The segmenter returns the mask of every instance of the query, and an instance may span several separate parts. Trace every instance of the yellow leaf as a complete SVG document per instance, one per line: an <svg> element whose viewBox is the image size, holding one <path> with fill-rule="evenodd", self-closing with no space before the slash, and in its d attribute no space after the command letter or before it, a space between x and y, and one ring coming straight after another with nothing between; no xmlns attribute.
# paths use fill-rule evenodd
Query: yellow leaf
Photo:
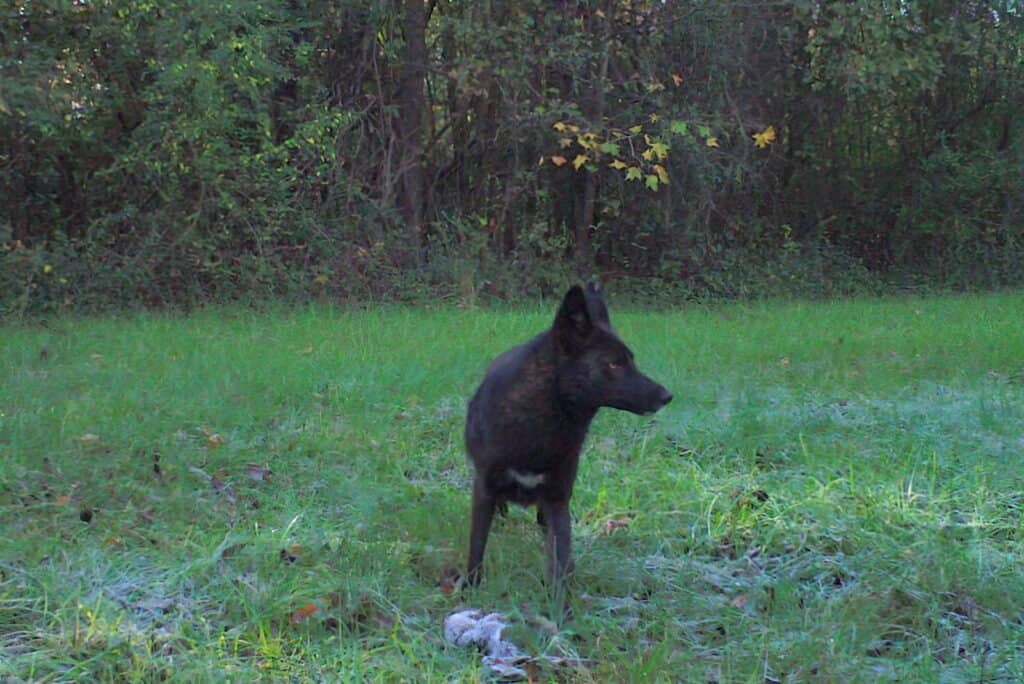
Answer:
<svg viewBox="0 0 1024 684"><path fill-rule="evenodd" d="M657 113L650 113L649 118L652 123L656 123L659 119L659 117Z"/></svg>
<svg viewBox="0 0 1024 684"><path fill-rule="evenodd" d="M43 269L44 274L50 274L53 270L53 269L52 265L48 264L46 264Z"/></svg>
<svg viewBox="0 0 1024 684"><path fill-rule="evenodd" d="M552 163L559 167L563 166L568 161L565 157L558 155L552 155L551 158Z"/></svg>
<svg viewBox="0 0 1024 684"><path fill-rule="evenodd" d="M757 147L763 149L769 144L775 141L776 135L774 127L770 124L763 132L753 134L753 138Z"/></svg>
<svg viewBox="0 0 1024 684"><path fill-rule="evenodd" d="M676 87L678 87L682 84L684 79L681 75L677 73L672 75L672 79Z"/></svg>
<svg viewBox="0 0 1024 684"><path fill-rule="evenodd" d="M604 18L606 16L604 11L600 9L597 9L595 13L597 17Z"/></svg>
<svg viewBox="0 0 1024 684"><path fill-rule="evenodd" d="M559 141L559 147L564 148L571 146L573 142L571 138L561 138Z"/></svg>
<svg viewBox="0 0 1024 684"><path fill-rule="evenodd" d="M557 122L553 124L553 128L558 131L560 132L564 132L565 131L567 127L565 123L561 122Z"/></svg>
<svg viewBox="0 0 1024 684"><path fill-rule="evenodd" d="M712 136L707 138L705 142L706 142L706 146L710 147L715 148L719 147L719 142L717 138Z"/></svg>
<svg viewBox="0 0 1024 684"><path fill-rule="evenodd" d="M589 157L586 155L577 155L573 161L573 165L576 170L578 170L585 164L589 161Z"/></svg>
<svg viewBox="0 0 1024 684"><path fill-rule="evenodd" d="M632 127L631 128L630 126L629 131L634 134L639 134L642 130L642 125L637 125Z"/></svg>
<svg viewBox="0 0 1024 684"><path fill-rule="evenodd" d="M319 274L314 278L314 282L319 285L325 285L328 281L328 277L324 274Z"/></svg>
<svg viewBox="0 0 1024 684"><path fill-rule="evenodd" d="M611 166L609 167L619 170L626 168L627 164L620 159L616 159L608 165Z"/></svg>
<svg viewBox="0 0 1024 684"><path fill-rule="evenodd" d="M644 160L648 161L652 161L654 157L654 150L648 147L641 155Z"/></svg>
<svg viewBox="0 0 1024 684"><path fill-rule="evenodd" d="M579 132L580 128L578 125L571 124L566 127L569 131L574 133Z"/></svg>
<svg viewBox="0 0 1024 684"><path fill-rule="evenodd" d="M661 165L655 164L653 167L661 183L666 184L669 182L669 177L666 169Z"/></svg>

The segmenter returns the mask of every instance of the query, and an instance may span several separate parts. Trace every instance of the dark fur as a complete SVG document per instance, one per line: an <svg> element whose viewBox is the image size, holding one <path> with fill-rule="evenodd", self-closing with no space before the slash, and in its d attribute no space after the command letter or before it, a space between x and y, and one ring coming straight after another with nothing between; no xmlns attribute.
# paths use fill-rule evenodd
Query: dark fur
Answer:
<svg viewBox="0 0 1024 684"><path fill-rule="evenodd" d="M554 581L572 570L569 504L576 476L580 450L592 419L600 407L606 406L641 414L652 414L673 399L669 391L637 370L632 353L613 331L605 304L597 287L591 283L585 290L576 285L568 291L551 328L525 344L508 350L494 361L469 404L465 436L468 453L475 469L469 557L467 575L470 584L477 584L494 511L508 502L538 506L538 521L546 526L549 577Z"/></svg>

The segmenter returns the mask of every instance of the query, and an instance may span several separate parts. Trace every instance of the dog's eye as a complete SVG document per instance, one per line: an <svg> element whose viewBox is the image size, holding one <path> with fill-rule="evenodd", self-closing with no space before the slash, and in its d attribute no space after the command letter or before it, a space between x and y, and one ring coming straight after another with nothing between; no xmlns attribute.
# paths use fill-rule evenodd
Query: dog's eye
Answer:
<svg viewBox="0 0 1024 684"><path fill-rule="evenodd" d="M608 361L607 364L607 368L612 371L616 371L622 368L623 364L618 361Z"/></svg>

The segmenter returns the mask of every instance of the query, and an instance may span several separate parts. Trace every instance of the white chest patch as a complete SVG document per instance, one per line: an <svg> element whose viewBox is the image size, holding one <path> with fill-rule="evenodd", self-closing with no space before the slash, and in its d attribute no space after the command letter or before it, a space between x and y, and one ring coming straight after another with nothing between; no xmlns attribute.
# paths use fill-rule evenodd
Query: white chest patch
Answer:
<svg viewBox="0 0 1024 684"><path fill-rule="evenodd" d="M545 482L548 476L544 473L535 473L521 472L514 469L508 469L507 472L510 478L521 486L527 489L532 489Z"/></svg>

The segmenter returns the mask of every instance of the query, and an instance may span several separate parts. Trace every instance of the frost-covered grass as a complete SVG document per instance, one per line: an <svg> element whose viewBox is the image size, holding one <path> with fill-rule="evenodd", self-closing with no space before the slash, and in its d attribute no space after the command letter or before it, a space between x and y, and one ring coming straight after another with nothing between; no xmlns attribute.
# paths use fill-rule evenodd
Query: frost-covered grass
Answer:
<svg viewBox="0 0 1024 684"><path fill-rule="evenodd" d="M549 324L554 305L523 311L381 309L372 311L215 309L183 317L152 315L60 321L0 328L0 675L29 680L209 679L483 680L479 654L447 646L440 630L445 615L464 606L501 611L514 623L508 636L523 650L577 658L584 664L569 673L538 672L579 681L1012 681L1024 679L1024 468L1024 295L1001 295L902 300L736 305L663 312L629 311L612 303L612 319L646 371L672 389L677 399L652 420L609 411L600 414L588 441L573 504L577 560L570 620L563 619L543 588L543 547L531 515L517 509L495 526L481 588L452 593L451 578L466 556L469 472L460 440L464 405L492 356Z"/></svg>

